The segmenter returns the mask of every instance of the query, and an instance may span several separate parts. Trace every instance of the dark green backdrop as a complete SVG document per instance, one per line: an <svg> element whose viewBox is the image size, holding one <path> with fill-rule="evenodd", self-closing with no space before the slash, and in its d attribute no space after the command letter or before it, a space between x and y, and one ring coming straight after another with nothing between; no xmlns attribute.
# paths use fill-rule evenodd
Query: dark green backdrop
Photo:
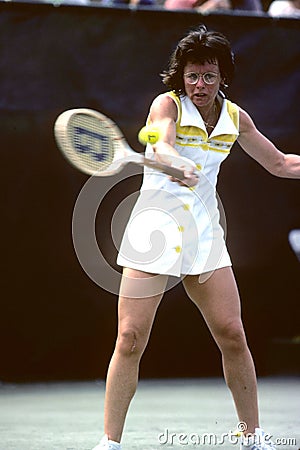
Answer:
<svg viewBox="0 0 300 450"><path fill-rule="evenodd" d="M124 8L78 7L2 2L0 6L0 103L2 207L1 232L2 275L0 309L0 380L19 380L104 377L116 334L116 298L93 283L80 267L73 249L71 234L72 211L77 197L87 178L68 165L56 149L52 131L55 118L62 110L83 106L101 110L116 120L133 146L142 151L135 136L145 120L149 103L163 88L158 74L163 69L176 42L186 31L200 23L226 34L231 41L236 55L237 75L229 93L230 98L245 108L255 119L257 126L285 152L299 152L300 56L299 52L300 22L295 19L274 20L265 16L227 15L213 14L204 18L193 12L170 12L145 8L134 11ZM244 320L259 374L295 371L295 367L281 367L280 356L272 351L278 339L299 355L299 346L294 347L295 338L299 333L299 264L289 246L287 238L289 230L300 227L300 186L298 181L277 179L267 173L241 151L237 144L221 170L219 192L226 210L229 247L242 296ZM143 360L141 377L207 376L221 374L219 354L196 310L185 296L180 285L167 293L159 311L149 348ZM133 176L112 189L105 199L98 216L99 242L104 245L113 265L116 251L110 238L110 217L120 201L139 188L141 176Z"/></svg>

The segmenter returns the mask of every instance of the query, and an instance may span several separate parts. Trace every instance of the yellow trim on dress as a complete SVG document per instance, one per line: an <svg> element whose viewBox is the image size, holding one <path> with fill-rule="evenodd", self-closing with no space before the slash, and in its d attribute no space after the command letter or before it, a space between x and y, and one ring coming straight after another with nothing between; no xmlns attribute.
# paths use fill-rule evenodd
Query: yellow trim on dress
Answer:
<svg viewBox="0 0 300 450"><path fill-rule="evenodd" d="M181 126L182 107L181 104L180 97L176 95L173 91L166 93L176 102L178 113L178 117L176 123L176 144L181 147L191 147L200 148L204 151L213 151L218 153L229 154L233 144L236 140L237 136L233 134L226 134L214 136L210 138L205 131L200 128L193 126ZM239 129L239 109L237 105L227 100L226 101L227 111L233 123L237 130Z"/></svg>

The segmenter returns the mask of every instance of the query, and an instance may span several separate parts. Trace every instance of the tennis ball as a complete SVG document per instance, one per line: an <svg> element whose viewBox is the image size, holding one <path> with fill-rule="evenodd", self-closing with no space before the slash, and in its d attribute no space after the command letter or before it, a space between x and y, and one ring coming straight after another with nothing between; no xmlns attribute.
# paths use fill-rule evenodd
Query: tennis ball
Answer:
<svg viewBox="0 0 300 450"><path fill-rule="evenodd" d="M149 126L145 126L139 131L138 135L138 139L141 144L146 145L147 143L154 144L159 140L159 130L156 128Z"/></svg>

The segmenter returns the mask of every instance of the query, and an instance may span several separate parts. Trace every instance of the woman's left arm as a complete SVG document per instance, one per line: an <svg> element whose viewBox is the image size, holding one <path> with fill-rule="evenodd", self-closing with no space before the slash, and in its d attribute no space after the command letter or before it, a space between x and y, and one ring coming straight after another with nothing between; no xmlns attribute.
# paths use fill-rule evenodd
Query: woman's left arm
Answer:
<svg viewBox="0 0 300 450"><path fill-rule="evenodd" d="M255 126L251 118L244 110L240 109L240 133L238 138L238 142L246 153L248 154L273 175L285 178L300 178L300 155L292 154L285 154L276 148L274 144L261 133L258 130Z"/></svg>

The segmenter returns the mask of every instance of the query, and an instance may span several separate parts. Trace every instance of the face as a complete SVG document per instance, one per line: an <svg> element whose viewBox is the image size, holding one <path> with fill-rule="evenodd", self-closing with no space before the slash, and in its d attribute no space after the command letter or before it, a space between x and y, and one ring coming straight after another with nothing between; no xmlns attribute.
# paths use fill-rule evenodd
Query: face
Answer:
<svg viewBox="0 0 300 450"><path fill-rule="evenodd" d="M191 73L201 74L202 75L208 72L212 73L217 75L214 84L207 84L203 79L203 77L199 77L198 81L194 84L189 84L187 79L184 75L184 85L186 94L200 111L202 109L204 110L212 106L220 88L221 78L219 67L217 62L214 64L206 62L204 64L192 63L188 62L184 69L184 74Z"/></svg>

